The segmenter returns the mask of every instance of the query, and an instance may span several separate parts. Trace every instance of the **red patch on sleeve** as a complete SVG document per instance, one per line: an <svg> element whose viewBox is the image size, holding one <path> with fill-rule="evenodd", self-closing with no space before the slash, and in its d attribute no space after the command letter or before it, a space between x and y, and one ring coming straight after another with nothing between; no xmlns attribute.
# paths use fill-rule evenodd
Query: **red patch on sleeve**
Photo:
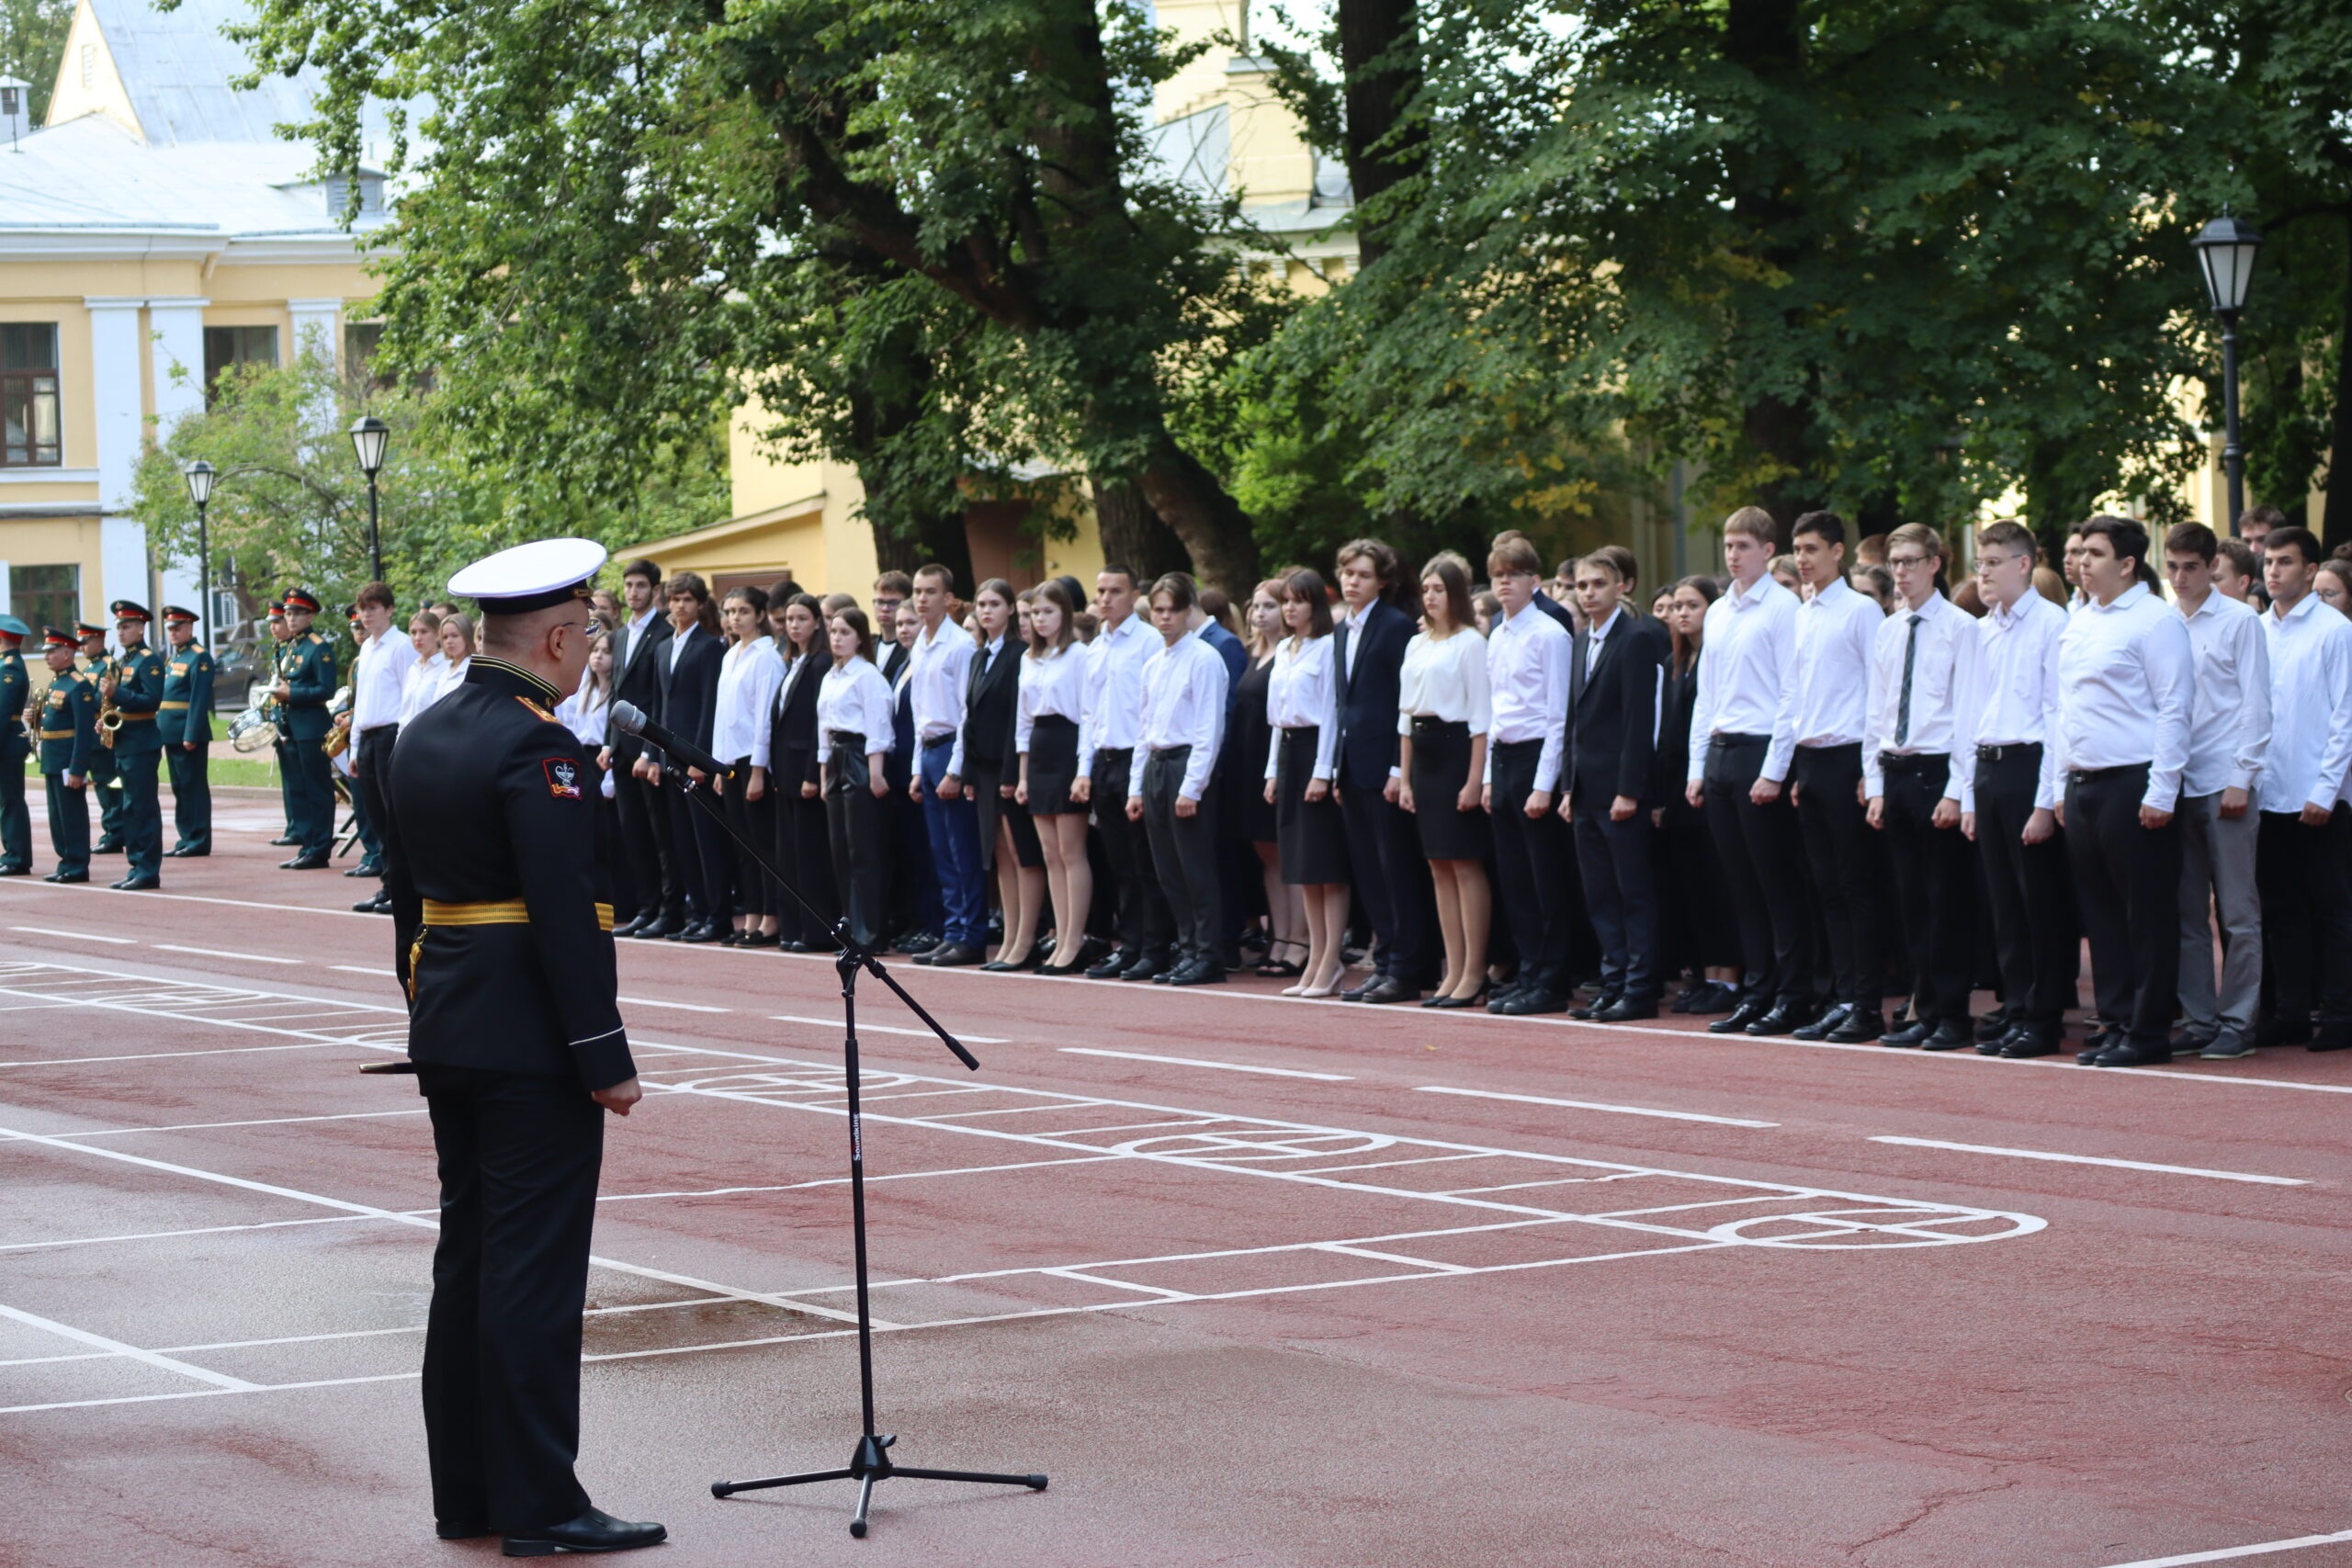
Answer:
<svg viewBox="0 0 2352 1568"><path fill-rule="evenodd" d="M563 799L580 799L582 795L581 782L581 765L575 759L545 759L542 765L551 796Z"/></svg>

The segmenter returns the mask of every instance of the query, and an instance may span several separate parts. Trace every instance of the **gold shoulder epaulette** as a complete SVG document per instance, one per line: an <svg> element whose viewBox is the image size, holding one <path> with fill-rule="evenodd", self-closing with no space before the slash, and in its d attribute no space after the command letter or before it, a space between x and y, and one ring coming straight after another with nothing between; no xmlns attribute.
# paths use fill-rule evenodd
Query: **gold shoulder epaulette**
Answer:
<svg viewBox="0 0 2352 1568"><path fill-rule="evenodd" d="M551 712L530 697L518 694L515 699L540 720L552 724L560 722Z"/></svg>

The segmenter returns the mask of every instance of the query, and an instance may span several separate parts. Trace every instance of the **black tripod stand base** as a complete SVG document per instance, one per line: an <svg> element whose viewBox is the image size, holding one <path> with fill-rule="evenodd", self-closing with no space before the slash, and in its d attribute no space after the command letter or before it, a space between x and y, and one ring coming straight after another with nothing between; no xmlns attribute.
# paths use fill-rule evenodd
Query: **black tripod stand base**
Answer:
<svg viewBox="0 0 2352 1568"><path fill-rule="evenodd" d="M840 1480L858 1480L862 1484L849 1529L854 1538L865 1538L868 1529L868 1517L875 1484L894 1476L971 1483L1021 1486L1040 1492L1048 1486L1048 1477L1042 1473L1018 1474L970 1472L896 1466L886 1452L895 1442L894 1435L868 1435L862 1437L846 1468L745 1481L712 1483L713 1497L722 1498L742 1492Z"/></svg>

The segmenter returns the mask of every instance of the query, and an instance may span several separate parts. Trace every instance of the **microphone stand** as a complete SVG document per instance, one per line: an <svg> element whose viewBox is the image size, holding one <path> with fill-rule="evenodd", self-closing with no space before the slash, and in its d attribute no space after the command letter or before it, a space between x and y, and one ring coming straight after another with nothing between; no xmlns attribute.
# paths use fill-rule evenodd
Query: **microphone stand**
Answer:
<svg viewBox="0 0 2352 1568"><path fill-rule="evenodd" d="M903 1002L967 1068L977 1071L980 1064L887 971L875 949L855 938L846 912L831 926L844 1015L844 1048L862 1429L848 1463L842 1468L710 1484L713 1497L725 1498L738 1493L839 1480L856 1480L861 1485L849 1529L853 1537L865 1538L875 1485L894 1476L974 1483L1015 1485L1043 1491L1049 1483L1045 1473L1012 1474L919 1468L896 1464L888 1453L897 1439L876 1430L865 1212L859 1047L854 1030L856 980L861 972L872 975ZM684 769L664 755L660 766L682 795L718 825L747 857L775 878L812 919L821 924L823 917L792 881L782 874L764 850L749 842Z"/></svg>

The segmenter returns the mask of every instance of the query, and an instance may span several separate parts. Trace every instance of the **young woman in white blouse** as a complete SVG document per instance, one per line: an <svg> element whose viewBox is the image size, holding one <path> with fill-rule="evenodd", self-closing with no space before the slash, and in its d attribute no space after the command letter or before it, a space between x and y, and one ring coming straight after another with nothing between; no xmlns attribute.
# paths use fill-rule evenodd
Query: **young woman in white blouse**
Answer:
<svg viewBox="0 0 2352 1568"><path fill-rule="evenodd" d="M760 587L745 585L729 590L721 604L721 622L729 645L722 658L713 717L711 751L727 768L711 782L735 836L763 848L774 841L774 803L767 787L774 711L785 665L765 631L766 594ZM725 845L733 887L729 934L720 939L723 946L773 946L777 941L779 891L760 863L740 851L734 836ZM713 888L714 900L723 907L728 900Z"/></svg>
<svg viewBox="0 0 2352 1568"><path fill-rule="evenodd" d="M865 613L853 605L831 615L826 626L832 663L820 686L817 702L818 755L836 887L853 934L867 944L879 941L887 907L887 830L882 802L890 790L885 766L893 737L893 702L889 685L871 660L872 639Z"/></svg>
<svg viewBox="0 0 2352 1568"><path fill-rule="evenodd" d="M424 698L422 705L427 706L464 682L475 650L475 635L471 619L462 613L452 612L443 616L438 634L444 664L438 675L437 687Z"/></svg>
<svg viewBox="0 0 2352 1568"><path fill-rule="evenodd" d="M1283 623L1290 635L1277 645L1268 687L1267 716L1272 729L1264 767L1264 796L1276 805L1279 856L1284 884L1302 888L1308 935L1306 976L1283 994L1313 998L1334 995L1343 965L1342 945L1351 894L1344 825L1331 787L1337 732L1337 703L1329 593L1320 574L1302 568L1283 581Z"/></svg>
<svg viewBox="0 0 2352 1568"><path fill-rule="evenodd" d="M1467 561L1451 551L1430 559L1421 577L1423 627L1407 645L1400 680L1400 806L1414 815L1424 854L1430 862L1445 954L1445 976L1424 1007L1464 1008L1475 1005L1485 983L1492 902L1485 869L1489 829L1481 797L1490 705L1485 640L1476 626Z"/></svg>
<svg viewBox="0 0 2352 1568"><path fill-rule="evenodd" d="M1021 663L1015 740L1017 758L1016 799L1027 807L1039 833L1056 935L1054 961L1039 966L1039 974L1065 976L1078 973L1083 965L1084 936L1091 910L1093 886L1087 845L1089 811L1086 793L1077 776L1077 759L1091 753L1081 703L1093 655L1076 639L1075 620L1079 609L1065 584L1052 580L1034 590L1027 648Z"/></svg>
<svg viewBox="0 0 2352 1568"><path fill-rule="evenodd" d="M408 624L409 637L419 657L403 672L400 723L405 724L442 694L441 680L447 664L440 644L441 615L431 609L420 609Z"/></svg>

